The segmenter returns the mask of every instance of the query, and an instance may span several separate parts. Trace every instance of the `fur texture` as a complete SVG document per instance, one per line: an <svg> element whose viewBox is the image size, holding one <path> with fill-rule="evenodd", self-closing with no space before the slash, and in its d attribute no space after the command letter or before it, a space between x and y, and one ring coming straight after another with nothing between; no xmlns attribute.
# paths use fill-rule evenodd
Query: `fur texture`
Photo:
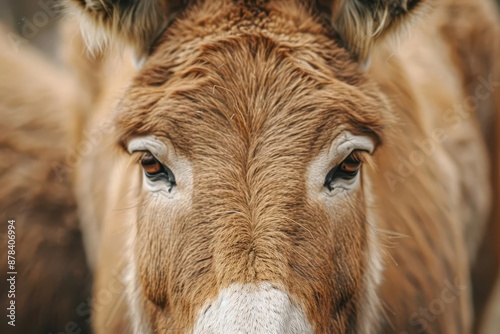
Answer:
<svg viewBox="0 0 500 334"><path fill-rule="evenodd" d="M81 18L82 32L86 42L89 46L91 50L101 50L110 45L114 46L126 44L132 44L137 50L137 54L139 57L148 52L151 45L160 32L165 28L169 20L184 0L171 1L161 0L127 1L97 0L80 0L78 1L68 1L68 11L75 12L79 15L84 14Z"/></svg>
<svg viewBox="0 0 500 334"><path fill-rule="evenodd" d="M73 170L59 168L66 163L67 153L74 129L72 121L72 112L78 110L76 83L71 77L52 66L33 50L26 48L14 49L7 39L7 33L0 28L0 225L1 231L0 246L6 259L0 263L2 275L0 304L4 310L8 308L6 272L11 271L7 267L7 224L9 219L15 219L16 244L15 251L17 277L15 295L16 317L15 328L7 324L7 317L1 322L0 331L15 333L34 333L61 332L70 326L81 333L90 333L89 321L91 312L90 298L91 272L87 266L76 209L76 202L73 192Z"/></svg>
<svg viewBox="0 0 500 334"><path fill-rule="evenodd" d="M94 153L87 156L79 171L94 185L109 185L94 194L82 192L79 201L82 207L101 206L104 210L85 214L95 220L103 245L97 261L97 288L105 286L113 271L129 269L126 284L131 317L123 310L115 323L99 312L94 323L97 332L109 332L111 326L131 326L137 332L191 331L201 309L232 284L274 283L302 308L316 333L426 332L471 332L474 322L471 271L487 222L492 221L493 175L499 171L492 166L493 124L498 115L496 78L483 80L497 65L498 54L478 32L498 40L498 17L486 1L417 1L337 2L323 12L299 1L203 1L192 4L151 46L151 54L112 112L104 112L87 126L112 119L113 130ZM372 156L366 156L359 188L332 207L307 195L306 175L311 162L344 131L371 137L378 147ZM175 191L190 195L190 202L171 203L147 191L136 159L116 150L115 143L125 149L131 138L150 135L162 140L193 167L192 189L186 190L180 178ZM403 25L419 15L422 24L416 24L412 34L391 48L376 42L399 32ZM361 69L361 62L369 53L373 64L367 73ZM458 25L454 20L458 15L471 25ZM334 17L329 27L321 17ZM495 272L486 272L482 279L495 276Z"/></svg>
<svg viewBox="0 0 500 334"><path fill-rule="evenodd" d="M337 31L345 42L347 47L363 62L367 59L374 45L388 36L404 38L400 35L405 31L404 27L430 10L434 6L436 1L408 0L387 0L365 1L343 0L318 0L319 5L327 14Z"/></svg>

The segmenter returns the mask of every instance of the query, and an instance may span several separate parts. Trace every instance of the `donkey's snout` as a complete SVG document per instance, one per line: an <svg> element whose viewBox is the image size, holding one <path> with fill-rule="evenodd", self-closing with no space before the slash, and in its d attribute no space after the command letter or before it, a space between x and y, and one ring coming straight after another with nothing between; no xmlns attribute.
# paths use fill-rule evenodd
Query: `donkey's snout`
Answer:
<svg viewBox="0 0 500 334"><path fill-rule="evenodd" d="M199 334L213 334L220 333L235 334L239 333L258 334L262 333L285 334L301 334L312 333L312 328L301 307L294 304L286 293L273 287L270 282L258 284L234 284L221 291L215 301L208 303L200 312L195 326L194 333Z"/></svg>

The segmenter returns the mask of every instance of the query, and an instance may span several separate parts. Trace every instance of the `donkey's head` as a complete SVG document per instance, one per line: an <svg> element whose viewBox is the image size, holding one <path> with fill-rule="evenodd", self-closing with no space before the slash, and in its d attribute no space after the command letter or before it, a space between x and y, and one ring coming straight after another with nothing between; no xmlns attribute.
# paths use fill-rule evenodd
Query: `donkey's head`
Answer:
<svg viewBox="0 0 500 334"><path fill-rule="evenodd" d="M116 121L121 145L142 170L129 177L142 179L141 199L130 266L132 271L131 290L131 315L137 332L167 332L180 329L197 333L293 333L362 332L368 327L376 308L376 291L381 270L374 227L376 218L371 203L370 177L375 176L370 157L384 138L384 125L390 114L384 99L363 73L362 66L377 39L396 27L410 12L422 9L421 1L372 1L350 0L308 4L298 1L199 1L181 10L175 19L171 14L182 7L169 1L82 1L73 1L88 23L111 43L117 40L133 45L138 53L146 58L144 65L120 103Z"/></svg>

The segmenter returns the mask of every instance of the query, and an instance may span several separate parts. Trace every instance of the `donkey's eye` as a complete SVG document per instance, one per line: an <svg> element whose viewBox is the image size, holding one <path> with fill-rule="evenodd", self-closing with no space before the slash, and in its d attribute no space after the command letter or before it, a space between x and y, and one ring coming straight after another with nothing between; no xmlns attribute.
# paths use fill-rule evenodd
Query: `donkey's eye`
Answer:
<svg viewBox="0 0 500 334"><path fill-rule="evenodd" d="M351 156L350 156L340 164L338 171L338 173L345 178L350 178L354 177L358 173L362 163L361 162L356 160Z"/></svg>
<svg viewBox="0 0 500 334"><path fill-rule="evenodd" d="M353 151L348 157L337 166L331 169L329 173L327 174L324 186L330 191L331 191L335 188L335 184L339 181L350 181L354 179L358 174L362 164L361 155L359 151Z"/></svg>
<svg viewBox="0 0 500 334"><path fill-rule="evenodd" d="M163 172L163 166L151 153L147 152L142 157L140 161L141 164L145 172L148 176L151 176L156 175Z"/></svg>
<svg viewBox="0 0 500 334"><path fill-rule="evenodd" d="M147 151L144 151L139 161L146 175L150 180L154 181L158 181L163 180L169 183L168 191L170 192L176 184L174 175L170 169L164 165L154 157L154 155Z"/></svg>

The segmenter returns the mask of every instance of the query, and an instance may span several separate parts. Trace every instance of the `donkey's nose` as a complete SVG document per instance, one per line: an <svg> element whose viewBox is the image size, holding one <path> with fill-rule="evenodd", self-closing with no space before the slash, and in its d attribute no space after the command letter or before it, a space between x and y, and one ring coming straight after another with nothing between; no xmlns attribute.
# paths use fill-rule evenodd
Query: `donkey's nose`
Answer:
<svg viewBox="0 0 500 334"><path fill-rule="evenodd" d="M194 330L194 334L268 334L304 334L313 332L312 327L300 306L294 304L286 293L276 288L269 282L257 284L234 284L221 291L215 300L204 306L199 313Z"/></svg>

